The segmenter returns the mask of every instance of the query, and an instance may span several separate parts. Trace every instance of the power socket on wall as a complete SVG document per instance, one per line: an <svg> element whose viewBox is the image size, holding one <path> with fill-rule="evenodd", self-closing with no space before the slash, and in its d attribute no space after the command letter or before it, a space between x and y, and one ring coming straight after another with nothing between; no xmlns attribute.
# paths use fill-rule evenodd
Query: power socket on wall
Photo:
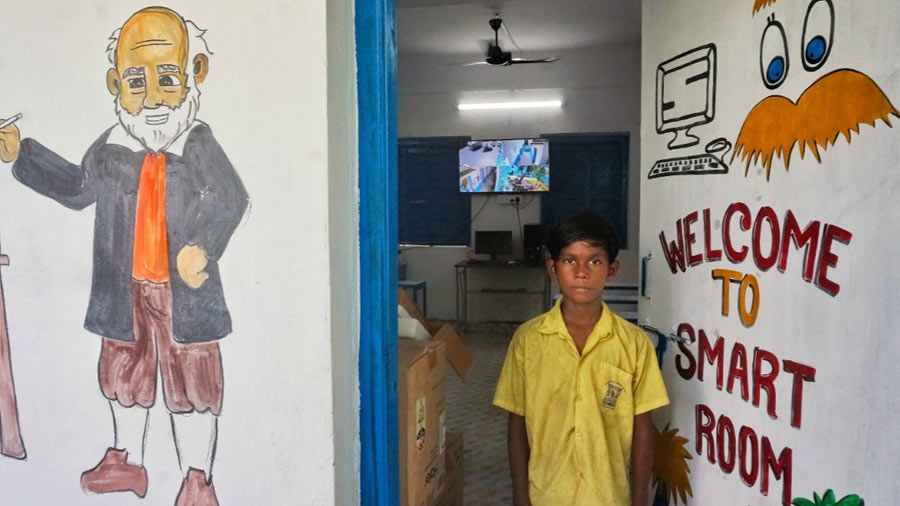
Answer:
<svg viewBox="0 0 900 506"><path fill-rule="evenodd" d="M498 204L503 205L519 205L521 202L521 197L518 195L497 195L496 198Z"/></svg>

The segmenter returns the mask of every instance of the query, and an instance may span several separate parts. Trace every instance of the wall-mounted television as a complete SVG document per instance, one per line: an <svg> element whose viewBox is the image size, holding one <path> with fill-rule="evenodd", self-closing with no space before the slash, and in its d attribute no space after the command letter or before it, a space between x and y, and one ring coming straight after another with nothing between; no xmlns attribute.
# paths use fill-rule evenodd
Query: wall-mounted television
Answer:
<svg viewBox="0 0 900 506"><path fill-rule="evenodd" d="M535 138L531 139L482 140L470 141L459 150L459 184L460 192L469 193L520 193L549 191L550 177L549 154L549 139Z"/></svg>

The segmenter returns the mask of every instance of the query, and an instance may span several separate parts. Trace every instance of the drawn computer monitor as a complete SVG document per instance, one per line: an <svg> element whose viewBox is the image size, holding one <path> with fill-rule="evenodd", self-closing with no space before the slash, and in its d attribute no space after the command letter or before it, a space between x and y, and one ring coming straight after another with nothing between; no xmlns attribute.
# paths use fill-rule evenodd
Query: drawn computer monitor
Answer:
<svg viewBox="0 0 900 506"><path fill-rule="evenodd" d="M711 122L715 115L716 59L716 48L714 44L707 44L678 55L660 64L657 69L656 88L656 127L659 134L673 131L675 135L668 145L669 150L693 146L699 143L699 138L689 133L691 127Z"/></svg>

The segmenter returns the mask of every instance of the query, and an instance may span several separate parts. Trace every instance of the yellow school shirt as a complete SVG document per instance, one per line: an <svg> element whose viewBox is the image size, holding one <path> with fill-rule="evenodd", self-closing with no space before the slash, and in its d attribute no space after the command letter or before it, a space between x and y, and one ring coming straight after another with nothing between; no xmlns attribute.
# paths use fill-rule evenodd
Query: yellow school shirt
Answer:
<svg viewBox="0 0 900 506"><path fill-rule="evenodd" d="M510 343L493 401L496 406L525 417L530 449L529 469L530 495L533 506L630 506L630 463L634 417L669 403L652 343L638 327L613 314L605 304L600 318L586 342L580 356L562 318L561 298L550 311L521 325Z"/></svg>

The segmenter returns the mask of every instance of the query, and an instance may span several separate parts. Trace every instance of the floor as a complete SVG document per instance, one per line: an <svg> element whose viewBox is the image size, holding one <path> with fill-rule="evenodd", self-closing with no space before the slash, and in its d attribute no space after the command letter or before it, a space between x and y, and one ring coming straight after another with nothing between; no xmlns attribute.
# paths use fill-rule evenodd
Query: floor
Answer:
<svg viewBox="0 0 900 506"><path fill-rule="evenodd" d="M511 484L508 467L506 443L507 413L491 404L494 391L509 341L517 325L511 324L471 324L460 333L475 356L472 368L462 382L449 367L445 380L447 415L447 423L450 428L461 428L464 433L464 506L487 506L512 505Z"/></svg>

